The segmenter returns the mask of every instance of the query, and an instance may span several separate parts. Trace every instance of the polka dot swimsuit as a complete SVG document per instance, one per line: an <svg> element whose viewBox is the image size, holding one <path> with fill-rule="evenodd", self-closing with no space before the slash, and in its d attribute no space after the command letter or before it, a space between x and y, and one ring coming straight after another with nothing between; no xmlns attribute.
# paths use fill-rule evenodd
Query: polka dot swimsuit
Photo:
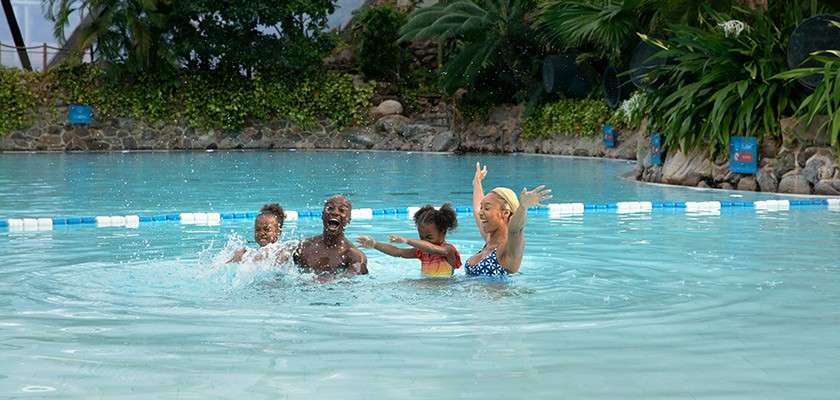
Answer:
<svg viewBox="0 0 840 400"><path fill-rule="evenodd" d="M467 275L474 276L505 276L509 273L499 264L495 248L490 254L481 260L475 265L470 265L468 261L465 265L465 271Z"/></svg>

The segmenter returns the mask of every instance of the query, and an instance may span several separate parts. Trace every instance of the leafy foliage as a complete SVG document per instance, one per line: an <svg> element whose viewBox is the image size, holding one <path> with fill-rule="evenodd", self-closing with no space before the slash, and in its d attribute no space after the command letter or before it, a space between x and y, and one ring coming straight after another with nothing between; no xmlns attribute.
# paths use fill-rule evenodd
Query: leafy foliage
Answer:
<svg viewBox="0 0 840 400"><path fill-rule="evenodd" d="M655 127L666 133L665 146L670 147L690 148L708 145L713 150L721 150L728 146L729 135L751 135L778 134L780 117L793 113L796 95L791 84L770 78L787 69L784 57L788 37L771 17L771 13L759 11L735 10L733 15L721 14L707 8L702 27L679 25L673 28L673 37L666 42L646 38L663 49L658 55L672 61L658 68L655 73L664 84L648 96L649 114ZM725 34L719 24L736 18L744 20L746 28L739 34Z"/></svg>
<svg viewBox="0 0 840 400"><path fill-rule="evenodd" d="M719 9L728 9L731 1L725 0L544 0L539 3L539 11L537 25L548 43L562 50L572 49L590 51L615 63L620 63L628 54L637 40L636 33L661 34L670 24L677 23L695 25L698 20L699 10L706 4Z"/></svg>
<svg viewBox="0 0 840 400"><path fill-rule="evenodd" d="M279 2L275 0L231 0L227 1L205 0L178 1L170 0L43 0L42 4L54 25L54 34L64 43L64 30L76 10L86 10L86 14L93 16L92 23L81 28L81 39L69 43L71 52L78 54L95 44L98 58L107 61L115 67L112 72L123 73L121 77L134 77L146 73L170 73L183 67L193 70L212 71L224 71L230 74L262 72L277 70L298 72L318 64L333 44L332 36L325 32L328 15L334 11L334 0L300 0Z"/></svg>
<svg viewBox="0 0 840 400"><path fill-rule="evenodd" d="M79 55L95 44L98 57L121 66L126 74L137 74L143 71L163 71L175 67L175 61L168 38L167 31L170 27L173 4L173 0L43 0L42 5L48 17L54 24L54 34L61 44L65 44L70 52ZM66 44L65 29L76 10L86 10L86 14L94 16L91 24L80 27L80 39Z"/></svg>
<svg viewBox="0 0 840 400"><path fill-rule="evenodd" d="M620 60L620 54L629 47L635 37L635 33L642 30L648 32L653 19L655 2L648 0L610 0L606 1L562 0L548 0L540 3L538 25L544 33L548 42L559 43L563 49L593 46L599 55L615 61Z"/></svg>
<svg viewBox="0 0 840 400"><path fill-rule="evenodd" d="M453 94L458 88L464 88L474 97L488 100L505 99L510 100L511 96L526 90L538 70L539 54L534 32L529 23L529 10L534 6L531 0L459 0L451 2L441 2L429 7L418 9L409 16L409 21L401 30L401 41L408 41L418 39L434 39L448 45L451 55L445 62L441 72L441 85L446 93Z"/></svg>
<svg viewBox="0 0 840 400"><path fill-rule="evenodd" d="M838 138L840 134L840 50L828 50L812 56L812 58L823 63L823 67L801 68L792 70L778 74L774 78L794 80L820 73L823 78L819 85L801 103L796 112L796 116L804 120L808 125L812 124L817 115L825 115L829 117L819 129L828 128L832 145L836 147L840 146Z"/></svg>
<svg viewBox="0 0 840 400"><path fill-rule="evenodd" d="M366 9L352 21L356 45L356 57L362 72L367 78L394 80L408 59L408 54L397 41L400 28L406 22L406 14L389 5L385 5Z"/></svg>
<svg viewBox="0 0 840 400"><path fill-rule="evenodd" d="M248 75L257 72L265 74L275 70L300 72L318 64L329 51L333 43L331 36L325 32L327 18L334 10L334 0L300 0L279 2L275 0L190 0L175 3L170 30L172 37L171 41L179 62L191 70L212 71L223 71L228 74L244 72Z"/></svg>
<svg viewBox="0 0 840 400"><path fill-rule="evenodd" d="M252 121L288 120L301 126L310 126L324 120L339 128L365 122L373 93L373 85L355 88L351 76L329 73L301 79L263 77L259 75L253 79L240 76L231 77L208 73L185 74L179 77L181 85L172 85L167 81L145 79L134 82L117 82L105 79L102 69L87 66L71 69L60 69L51 74L57 85L57 95L66 102L92 105L99 114L105 117L126 117L155 122L173 122L184 121L193 127L234 129L243 127Z"/></svg>
<svg viewBox="0 0 840 400"><path fill-rule="evenodd" d="M0 102L3 106L3 111L0 115L0 135L14 129L21 129L26 127L30 124L34 107L36 103L36 96L27 84L27 81L31 79L31 75L15 69L9 69L0 67Z"/></svg>
<svg viewBox="0 0 840 400"><path fill-rule="evenodd" d="M606 102L601 100L583 100L563 99L543 106L526 116L522 125L522 138L547 138L559 134L573 134L582 136L599 135L601 124L609 118L610 114L609 108Z"/></svg>

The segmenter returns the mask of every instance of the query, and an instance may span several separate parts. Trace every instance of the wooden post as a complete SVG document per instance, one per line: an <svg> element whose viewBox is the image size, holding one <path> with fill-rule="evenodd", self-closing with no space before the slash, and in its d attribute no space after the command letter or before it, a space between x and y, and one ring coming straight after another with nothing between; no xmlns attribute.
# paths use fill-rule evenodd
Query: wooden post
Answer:
<svg viewBox="0 0 840 400"><path fill-rule="evenodd" d="M42 45L42 52L43 50L42 60L43 64L42 65L42 72L46 72L47 71L48 59L48 50L47 43L44 42Z"/></svg>

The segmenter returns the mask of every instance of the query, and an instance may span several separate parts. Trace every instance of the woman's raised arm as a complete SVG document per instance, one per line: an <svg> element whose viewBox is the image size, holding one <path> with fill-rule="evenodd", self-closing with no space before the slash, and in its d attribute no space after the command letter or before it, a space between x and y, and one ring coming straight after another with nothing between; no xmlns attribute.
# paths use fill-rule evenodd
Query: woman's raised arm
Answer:
<svg viewBox="0 0 840 400"><path fill-rule="evenodd" d="M479 161L477 163L474 177L472 183L473 187L472 210L475 222L482 236L486 242L487 235L482 226L479 216L479 212L481 208L481 202L484 197L484 193L482 183L487 174L487 169L486 164L482 169Z"/></svg>
<svg viewBox="0 0 840 400"><path fill-rule="evenodd" d="M519 200L520 204L511 217L508 226L508 236L502 254L499 254L503 265L507 266L506 270L510 273L516 273L519 269L524 251L524 227L526 222L527 214L529 208L536 205L543 206L542 202L548 200L552 197L550 189L546 189L543 184L530 191L523 187Z"/></svg>

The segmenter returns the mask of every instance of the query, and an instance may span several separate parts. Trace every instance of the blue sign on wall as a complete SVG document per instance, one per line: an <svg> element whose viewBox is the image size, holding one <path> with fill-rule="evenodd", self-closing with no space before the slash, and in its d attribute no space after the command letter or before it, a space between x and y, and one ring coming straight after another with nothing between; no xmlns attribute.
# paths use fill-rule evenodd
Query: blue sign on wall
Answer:
<svg viewBox="0 0 840 400"><path fill-rule="evenodd" d="M70 105L68 109L68 123L74 125L90 125L92 118L92 110L90 106L84 105Z"/></svg>
<svg viewBox="0 0 840 400"><path fill-rule="evenodd" d="M650 163L653 165L658 166L662 165L663 161L662 150L662 138L661 134L655 132L651 134L650 143L651 147L650 154Z"/></svg>
<svg viewBox="0 0 840 400"><path fill-rule="evenodd" d="M607 148L614 148L616 145L616 140L617 132L612 125L607 123L603 125L603 135L604 133L603 140L604 146Z"/></svg>
<svg viewBox="0 0 840 400"><path fill-rule="evenodd" d="M748 174L755 174L757 170L757 137L733 136L730 137L729 150L730 169L733 173Z"/></svg>

